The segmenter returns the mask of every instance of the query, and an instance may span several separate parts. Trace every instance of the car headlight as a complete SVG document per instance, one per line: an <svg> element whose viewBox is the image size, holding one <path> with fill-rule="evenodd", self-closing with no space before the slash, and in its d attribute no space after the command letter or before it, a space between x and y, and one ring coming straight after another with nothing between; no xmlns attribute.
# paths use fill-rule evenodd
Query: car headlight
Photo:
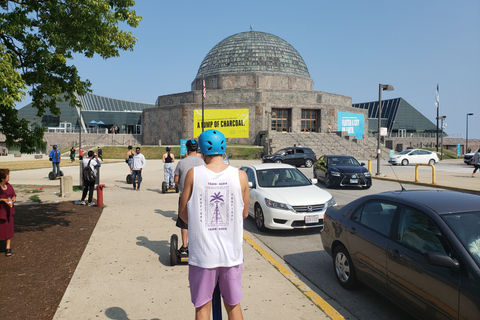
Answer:
<svg viewBox="0 0 480 320"><path fill-rule="evenodd" d="M367 177L371 177L371 173L367 171L367 172L364 173L364 176Z"/></svg>
<svg viewBox="0 0 480 320"><path fill-rule="evenodd" d="M287 210L295 212L295 211L291 205L278 202L265 198L265 202L268 207L279 209Z"/></svg>
<svg viewBox="0 0 480 320"><path fill-rule="evenodd" d="M340 177L341 175L341 173L337 171L331 171L330 175L331 174L333 176L335 176Z"/></svg>
<svg viewBox="0 0 480 320"><path fill-rule="evenodd" d="M332 207L337 205L335 198L332 195L332 198L328 200L325 204L326 207Z"/></svg>

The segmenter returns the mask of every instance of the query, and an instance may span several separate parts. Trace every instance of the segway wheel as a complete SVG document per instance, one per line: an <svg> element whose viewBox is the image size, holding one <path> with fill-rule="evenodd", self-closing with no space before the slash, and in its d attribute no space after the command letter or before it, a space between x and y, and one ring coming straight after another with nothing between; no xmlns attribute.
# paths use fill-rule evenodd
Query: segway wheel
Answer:
<svg viewBox="0 0 480 320"><path fill-rule="evenodd" d="M133 175L129 174L126 176L126 183L128 184L132 184L133 182L132 176Z"/></svg>
<svg viewBox="0 0 480 320"><path fill-rule="evenodd" d="M164 180L164 182L162 182L162 192L163 194L167 192L168 186L167 188L167 184Z"/></svg>
<svg viewBox="0 0 480 320"><path fill-rule="evenodd" d="M179 193L179 187L176 183L175 188L175 192L178 193Z"/></svg>
<svg viewBox="0 0 480 320"><path fill-rule="evenodd" d="M50 171L48 176L50 180L55 180L56 178L56 176L54 172L52 171Z"/></svg>
<svg viewBox="0 0 480 320"><path fill-rule="evenodd" d="M170 262L172 266L175 266L177 263L178 242L178 236L175 234L174 233L171 237L170 242Z"/></svg>

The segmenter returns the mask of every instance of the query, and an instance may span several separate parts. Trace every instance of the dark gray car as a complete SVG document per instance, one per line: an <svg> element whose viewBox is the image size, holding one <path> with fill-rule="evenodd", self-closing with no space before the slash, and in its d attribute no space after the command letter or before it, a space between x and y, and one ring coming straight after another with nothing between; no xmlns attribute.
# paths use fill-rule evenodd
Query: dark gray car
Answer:
<svg viewBox="0 0 480 320"><path fill-rule="evenodd" d="M333 257L333 265L338 282L346 289L352 289L360 282L371 287L420 319L480 319L480 196L471 194L447 191L423 191L422 190L381 193L360 198L338 210L331 208L326 211L321 238L325 251Z"/></svg>
<svg viewBox="0 0 480 320"><path fill-rule="evenodd" d="M304 147L292 147L279 150L272 155L263 156L262 161L264 163L284 163L299 167L303 165L306 167L311 167L316 161L316 155L312 149Z"/></svg>

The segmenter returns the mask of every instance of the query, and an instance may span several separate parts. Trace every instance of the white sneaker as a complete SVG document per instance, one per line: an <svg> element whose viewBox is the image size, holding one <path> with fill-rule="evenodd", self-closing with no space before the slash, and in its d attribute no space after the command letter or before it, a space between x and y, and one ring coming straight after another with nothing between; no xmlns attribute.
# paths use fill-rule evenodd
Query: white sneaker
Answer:
<svg viewBox="0 0 480 320"><path fill-rule="evenodd" d="M78 200L74 202L76 203L74 204L79 205L86 205L85 201Z"/></svg>
<svg viewBox="0 0 480 320"><path fill-rule="evenodd" d="M96 206L96 204L92 202L87 204L89 205L87 206L92 206L90 207L95 206Z"/></svg>

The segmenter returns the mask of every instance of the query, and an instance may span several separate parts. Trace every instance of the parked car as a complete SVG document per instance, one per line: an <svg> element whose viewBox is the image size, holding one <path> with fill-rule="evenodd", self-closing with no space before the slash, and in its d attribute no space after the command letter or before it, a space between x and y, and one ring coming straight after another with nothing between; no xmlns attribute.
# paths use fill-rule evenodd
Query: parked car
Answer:
<svg viewBox="0 0 480 320"><path fill-rule="evenodd" d="M471 164L473 165L472 161L471 163L473 157L475 153L474 152L472 153L468 153L464 155L464 160L463 160L465 164L469 165Z"/></svg>
<svg viewBox="0 0 480 320"><path fill-rule="evenodd" d="M466 193L432 190L417 190L381 193L362 197L337 210L330 208L325 215L321 238L325 251L332 256L334 272L339 284L346 289L355 288L360 282L374 289L420 319L480 319L480 196Z"/></svg>
<svg viewBox="0 0 480 320"><path fill-rule="evenodd" d="M434 164L440 161L436 153L431 151L420 149L408 149L396 154L389 158L388 162L393 165L402 164L400 165L417 164Z"/></svg>
<svg viewBox="0 0 480 320"><path fill-rule="evenodd" d="M316 162L313 168L313 176L323 181L327 188L335 187L354 186L358 186L367 189L371 187L372 183L371 173L364 167L366 163L359 163L354 157L346 155L322 155Z"/></svg>
<svg viewBox="0 0 480 320"><path fill-rule="evenodd" d="M315 185L317 181L314 178L313 183L299 170L291 165L273 163L275 164L262 164L248 165L240 168L247 173L250 189L249 215L253 217L259 230L272 229L291 229L298 228L319 227L323 227L323 217L327 207L336 206L335 198L328 192Z"/></svg>
<svg viewBox="0 0 480 320"><path fill-rule="evenodd" d="M312 149L304 147L292 147L279 150L272 155L263 156L262 161L264 163L284 163L299 167L300 166L305 165L305 167L311 167L315 163L316 159L316 155Z"/></svg>

